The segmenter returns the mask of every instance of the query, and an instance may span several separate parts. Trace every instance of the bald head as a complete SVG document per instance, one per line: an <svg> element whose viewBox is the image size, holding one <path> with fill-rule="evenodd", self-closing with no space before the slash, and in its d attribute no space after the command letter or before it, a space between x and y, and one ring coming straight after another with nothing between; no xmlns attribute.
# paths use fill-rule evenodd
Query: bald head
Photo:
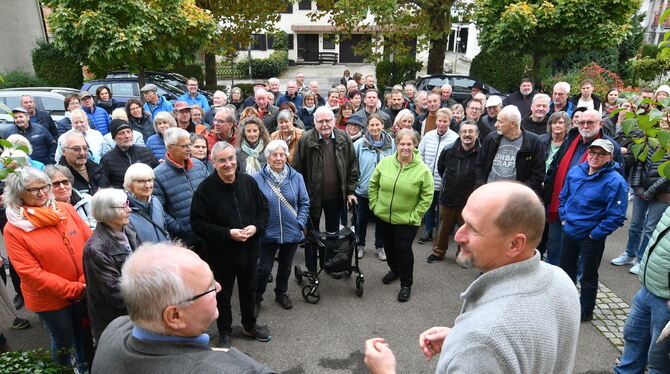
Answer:
<svg viewBox="0 0 670 374"><path fill-rule="evenodd" d="M544 206L535 192L528 187L520 183L512 182L497 182L482 186L479 190L483 193L488 194L489 198L497 198L502 200L503 202L494 220L494 225L504 234L522 233L526 235L527 241L527 248L534 249L540 241L544 229L545 217L545 213Z"/></svg>

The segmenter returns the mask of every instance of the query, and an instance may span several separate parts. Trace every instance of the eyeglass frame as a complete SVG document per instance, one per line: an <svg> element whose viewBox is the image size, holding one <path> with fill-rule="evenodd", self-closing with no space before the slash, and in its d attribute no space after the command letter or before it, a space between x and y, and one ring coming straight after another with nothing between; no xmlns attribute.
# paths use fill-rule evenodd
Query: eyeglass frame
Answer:
<svg viewBox="0 0 670 374"><path fill-rule="evenodd" d="M56 181L52 181L51 184L52 188L57 188L62 185L63 186L65 187L72 184L72 182L68 179L67 178L65 179Z"/></svg>
<svg viewBox="0 0 670 374"><path fill-rule="evenodd" d="M155 182L155 178L150 178L146 179L133 179L132 182L135 182L141 185L153 184Z"/></svg>
<svg viewBox="0 0 670 374"><path fill-rule="evenodd" d="M130 209L130 205L129 207L130 201L128 200L127 199L124 205L125 206L113 206L110 208L117 209Z"/></svg>
<svg viewBox="0 0 670 374"><path fill-rule="evenodd" d="M216 292L217 290L217 286L218 282L214 278L212 281L212 289L210 289L204 292L195 295L181 301L169 305L167 306L174 305L180 305L185 303L192 302L212 292Z"/></svg>
<svg viewBox="0 0 670 374"><path fill-rule="evenodd" d="M30 193L32 196L36 196L41 192L46 194L47 193L51 190L52 186L51 184L45 184L43 187L26 188L25 191Z"/></svg>
<svg viewBox="0 0 670 374"><path fill-rule="evenodd" d="M82 151L85 152L87 152L91 149L87 146L78 146L74 147L63 147L64 149L68 149L78 153Z"/></svg>

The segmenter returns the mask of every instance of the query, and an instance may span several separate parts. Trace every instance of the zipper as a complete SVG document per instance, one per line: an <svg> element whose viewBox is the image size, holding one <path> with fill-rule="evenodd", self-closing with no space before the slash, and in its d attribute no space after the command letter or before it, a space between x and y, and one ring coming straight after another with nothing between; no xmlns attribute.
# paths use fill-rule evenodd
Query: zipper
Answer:
<svg viewBox="0 0 670 374"><path fill-rule="evenodd" d="M238 201L236 188L233 186L231 186L233 190L233 197L235 206L235 210L237 214L239 221L240 226L243 225L241 213L239 209L239 206ZM239 228L244 228L242 227L241 227Z"/></svg>
<svg viewBox="0 0 670 374"><path fill-rule="evenodd" d="M387 223L391 224L392 208L395 192L396 187L398 180L403 168L401 164L400 167L398 171L398 173L394 182L391 199L389 207L389 222Z"/></svg>

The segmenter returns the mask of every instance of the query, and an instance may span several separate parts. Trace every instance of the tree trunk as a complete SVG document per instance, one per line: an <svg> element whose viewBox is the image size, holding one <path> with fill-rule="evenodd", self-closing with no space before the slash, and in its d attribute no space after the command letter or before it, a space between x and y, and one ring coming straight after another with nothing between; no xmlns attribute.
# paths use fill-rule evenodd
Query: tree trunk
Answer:
<svg viewBox="0 0 670 374"><path fill-rule="evenodd" d="M542 57L542 55L538 54L533 54L532 59L532 66L530 74L530 77L533 82L536 89L541 89L545 92L544 87L539 87L540 78L539 75L540 64Z"/></svg>
<svg viewBox="0 0 670 374"><path fill-rule="evenodd" d="M217 85L216 62L216 58L215 54L209 53L205 53L205 84L207 89L212 91L216 90Z"/></svg>
<svg viewBox="0 0 670 374"><path fill-rule="evenodd" d="M145 71L143 67L140 67L138 75L138 84L141 89L146 83L145 82Z"/></svg>
<svg viewBox="0 0 670 374"><path fill-rule="evenodd" d="M433 30L444 30L443 36L438 39L431 40L430 43L429 53L427 65L427 74L443 74L443 67L448 40L450 34L451 22L451 17L449 12L444 13L430 12L431 16L430 23Z"/></svg>

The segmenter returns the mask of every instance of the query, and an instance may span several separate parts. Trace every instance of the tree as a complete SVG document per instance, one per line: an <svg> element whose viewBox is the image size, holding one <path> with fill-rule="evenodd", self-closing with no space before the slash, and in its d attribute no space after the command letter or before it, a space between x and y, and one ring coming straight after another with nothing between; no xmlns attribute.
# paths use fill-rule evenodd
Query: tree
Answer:
<svg viewBox="0 0 670 374"><path fill-rule="evenodd" d="M595 2L588 0L475 0L474 20L479 30L479 43L482 48L503 51L518 55L530 55L533 61L532 72L537 72L543 56L557 57L578 49L600 49L620 43L629 31L631 17L639 8L641 0L604 0Z"/></svg>
<svg viewBox="0 0 670 374"><path fill-rule="evenodd" d="M207 87L216 86L216 54L226 56L232 59L237 52L240 46L244 48L254 42L253 35L260 32L271 33L276 30L275 24L280 20L280 12L293 4L294 0L229 0L225 1L217 0L197 0L196 4L200 7L209 10L219 25L220 35L206 51L205 56L205 71Z"/></svg>
<svg viewBox="0 0 670 374"><path fill-rule="evenodd" d="M427 70L428 74L437 74L442 73L444 60L449 36L451 31L451 10L457 0L377 0L373 1L365 0L317 0L317 10L313 12L311 16L313 20L323 17L328 17L330 23L336 27L336 34L345 39L354 33L364 32L372 36L354 49L357 54L365 55L373 61L380 61L384 56L384 52L373 47L382 45L390 50L397 56L407 55L411 48L409 44L416 40L419 42L418 50L428 48L429 52Z"/></svg>
<svg viewBox="0 0 670 374"><path fill-rule="evenodd" d="M195 60L198 50L216 36L217 30L216 22L208 12L196 6L193 0L127 0L121 1L99 0L42 0L43 5L53 9L48 19L56 46L68 55L75 58L92 71L99 74L111 70L122 68L138 73L140 86L144 84L144 70L163 69L177 61L189 62Z"/></svg>

